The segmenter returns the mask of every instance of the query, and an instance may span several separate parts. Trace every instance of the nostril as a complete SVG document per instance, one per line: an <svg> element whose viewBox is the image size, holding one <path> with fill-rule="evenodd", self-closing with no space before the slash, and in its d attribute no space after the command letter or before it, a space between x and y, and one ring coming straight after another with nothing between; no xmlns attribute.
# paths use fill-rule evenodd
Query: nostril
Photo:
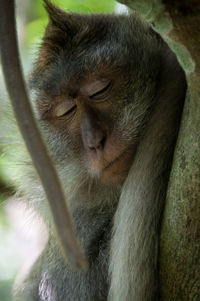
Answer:
<svg viewBox="0 0 200 301"><path fill-rule="evenodd" d="M100 147L103 148L104 148L105 143L106 139L106 136L103 136L100 142Z"/></svg>
<svg viewBox="0 0 200 301"><path fill-rule="evenodd" d="M90 137L86 137L88 138L87 141L88 148L92 150L102 150L104 147L106 139L106 137L103 132L99 131L94 134L96 135L91 135Z"/></svg>

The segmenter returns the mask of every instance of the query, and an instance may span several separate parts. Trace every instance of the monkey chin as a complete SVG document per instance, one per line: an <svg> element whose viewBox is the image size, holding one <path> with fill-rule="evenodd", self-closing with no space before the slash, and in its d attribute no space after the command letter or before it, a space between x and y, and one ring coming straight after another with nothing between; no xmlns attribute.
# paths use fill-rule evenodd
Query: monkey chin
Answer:
<svg viewBox="0 0 200 301"><path fill-rule="evenodd" d="M103 171L100 175L99 179L101 183L107 186L119 186L123 185L124 182L127 176L128 172L128 170L126 171L124 170L123 172L118 170L114 170L116 169L114 168L110 171Z"/></svg>

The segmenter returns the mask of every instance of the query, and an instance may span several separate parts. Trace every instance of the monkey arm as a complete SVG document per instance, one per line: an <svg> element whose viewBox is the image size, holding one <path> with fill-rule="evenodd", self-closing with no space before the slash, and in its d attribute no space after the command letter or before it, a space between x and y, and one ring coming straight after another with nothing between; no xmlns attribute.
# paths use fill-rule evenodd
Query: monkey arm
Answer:
<svg viewBox="0 0 200 301"><path fill-rule="evenodd" d="M127 179L124 185L115 217L115 221L113 239L111 243L111 260L110 269L111 277L110 300L115 301L127 301L131 300L138 301L150 300L153 301L157 300L157 285L158 269L157 265L158 245L158 238L162 214L173 153L174 145L177 135L180 113L183 104L185 89L185 85L184 74L179 73L179 78L170 74L170 70L180 70L173 54L169 55L166 53L161 82L161 88L157 96L157 101L155 108L144 135L138 147L137 153ZM183 91L182 98L175 94ZM119 291L120 283L124 283ZM174 92L176 88L178 92Z"/></svg>

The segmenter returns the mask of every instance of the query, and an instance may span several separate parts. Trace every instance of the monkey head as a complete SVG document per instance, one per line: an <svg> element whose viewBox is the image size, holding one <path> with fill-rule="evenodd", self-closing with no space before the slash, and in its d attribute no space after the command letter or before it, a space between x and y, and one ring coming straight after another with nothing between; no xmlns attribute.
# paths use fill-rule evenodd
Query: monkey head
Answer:
<svg viewBox="0 0 200 301"><path fill-rule="evenodd" d="M133 161L137 146L148 118L148 112L152 107L159 75L161 56L157 48L152 46L152 35L150 39L150 28L144 24L137 32L138 24L142 22L135 16L96 15L82 15L64 12L45 0L47 11L49 15L49 21L30 81L30 88L38 119L53 158L58 165L65 166L69 161L77 162L81 171L103 183L114 186L122 183L126 177ZM149 52L145 53L144 49L149 47ZM141 45L141 33L144 37ZM159 38L155 35L155 39Z"/></svg>

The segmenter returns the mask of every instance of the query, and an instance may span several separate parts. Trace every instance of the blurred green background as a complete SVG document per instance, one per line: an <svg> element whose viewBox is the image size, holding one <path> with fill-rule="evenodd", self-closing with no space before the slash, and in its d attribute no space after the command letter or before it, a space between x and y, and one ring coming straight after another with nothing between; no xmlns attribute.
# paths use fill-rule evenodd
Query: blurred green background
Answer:
<svg viewBox="0 0 200 301"><path fill-rule="evenodd" d="M9 103L3 79L2 71L0 66L0 130L0 217L0 301L11 301L11 288L15 277L23 260L24 253L19 249L23 247L23 236L20 229L17 225L21 218L17 209L13 208L13 202L9 200L16 191L13 175L12 161L14 152L17 151L17 136L7 130L10 121ZM36 55L48 20L43 4L42 0L16 0L16 8L18 35L25 78L27 78ZM113 0L56 0L52 2L67 11L82 13L111 13L115 11L123 11L124 7Z"/></svg>

